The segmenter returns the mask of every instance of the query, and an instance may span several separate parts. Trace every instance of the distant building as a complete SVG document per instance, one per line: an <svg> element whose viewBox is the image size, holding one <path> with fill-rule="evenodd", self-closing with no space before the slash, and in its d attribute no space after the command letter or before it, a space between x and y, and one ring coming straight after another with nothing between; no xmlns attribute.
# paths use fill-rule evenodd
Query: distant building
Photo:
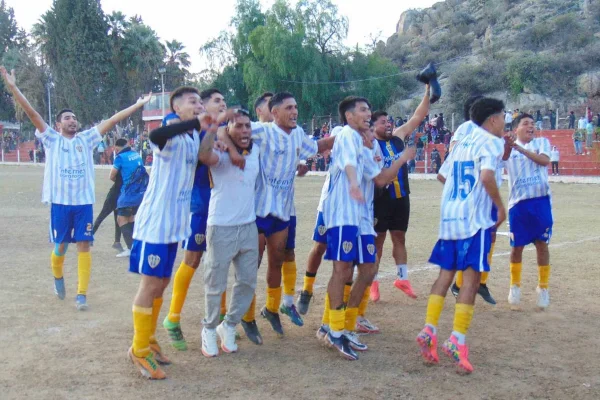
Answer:
<svg viewBox="0 0 600 400"><path fill-rule="evenodd" d="M163 116L163 115L167 115L170 111L169 104L170 92L165 92L164 97L164 102L161 101L162 93L153 94L150 101L146 104L144 106L142 113L142 118L144 122L144 130L148 132L160 126ZM162 109L164 106L164 114Z"/></svg>

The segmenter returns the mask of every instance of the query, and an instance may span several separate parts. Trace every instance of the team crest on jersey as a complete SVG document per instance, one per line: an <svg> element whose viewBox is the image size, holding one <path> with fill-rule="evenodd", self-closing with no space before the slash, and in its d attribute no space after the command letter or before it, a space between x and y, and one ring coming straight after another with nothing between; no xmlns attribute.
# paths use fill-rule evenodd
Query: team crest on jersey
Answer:
<svg viewBox="0 0 600 400"><path fill-rule="evenodd" d="M150 254L147 259L148 261L149 266L154 269L155 268L159 265L161 259L160 256Z"/></svg>
<svg viewBox="0 0 600 400"><path fill-rule="evenodd" d="M327 228L323 225L319 225L318 228L318 233L322 236L326 234L327 230Z"/></svg>
<svg viewBox="0 0 600 400"><path fill-rule="evenodd" d="M198 245L202 244L205 240L205 235L203 234L199 234L199 233L195 235L195 240Z"/></svg>
<svg viewBox="0 0 600 400"><path fill-rule="evenodd" d="M347 254L352 250L353 246L352 242L346 241L344 241L342 245L342 247L343 251Z"/></svg>
<svg viewBox="0 0 600 400"><path fill-rule="evenodd" d="M368 244L367 246L367 250L371 256L372 255L375 253L375 245L373 244Z"/></svg>
<svg viewBox="0 0 600 400"><path fill-rule="evenodd" d="M78 145L75 147L78 152L82 152L83 151L83 147L80 145Z"/></svg>

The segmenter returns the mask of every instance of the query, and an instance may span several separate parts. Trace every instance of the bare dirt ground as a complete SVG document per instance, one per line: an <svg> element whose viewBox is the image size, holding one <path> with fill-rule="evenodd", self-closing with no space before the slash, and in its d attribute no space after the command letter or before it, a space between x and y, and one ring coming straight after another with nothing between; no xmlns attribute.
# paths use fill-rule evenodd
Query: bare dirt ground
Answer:
<svg viewBox="0 0 600 400"><path fill-rule="evenodd" d="M147 398L188 399L197 398L290 399L347 397L364 399L415 398L523 399L527 398L600 399L599 333L600 323L598 248L600 241L600 186L553 184L555 226L552 241L551 307L545 312L535 311L537 275L534 251L526 251L524 259L522 311L510 311L506 301L508 290L508 238L499 236L489 285L499 304L494 307L477 300L475 315L468 337L475 373L461 378L442 353L440 366L428 367L422 364L414 339L424 323L427 293L438 271L426 262L437 236L440 185L432 181L412 181L412 212L408 243L411 278L419 298L412 301L392 286L394 268L389 241L386 245L382 267L382 302L369 305L368 317L381 327L383 333L364 338L370 348L357 362L348 362L318 343L314 335L322 313L324 288L332 267L326 262L319 273L314 302L302 328L295 327L284 317L285 338L278 339L264 320L258 322L266 343L257 347L242 337L239 353L206 360L200 353L200 322L203 315L203 283L199 273L192 283L181 321L190 347L186 353L169 349L166 334L159 328L158 338L175 364L166 368L169 379L158 383L144 380L127 360L126 353L132 338L131 303L140 278L127 272L127 261L116 258L112 245L113 223L110 216L97 234L93 252L93 273L88 294L90 310L78 313L73 305L77 279L76 253L70 248L65 265L67 300L59 301L53 295L47 238L49 209L40 203L43 168L0 166L0 238L1 258L0 302L3 311L0 318L0 399L136 399ZM302 283L322 178L308 177L297 181L298 236L297 240L298 290ZM440 341L451 332L454 300L450 294L440 322ZM97 171L97 215L109 186L106 169ZM264 266L259 272L258 304L264 303ZM172 287L168 287L160 321L169 306Z"/></svg>

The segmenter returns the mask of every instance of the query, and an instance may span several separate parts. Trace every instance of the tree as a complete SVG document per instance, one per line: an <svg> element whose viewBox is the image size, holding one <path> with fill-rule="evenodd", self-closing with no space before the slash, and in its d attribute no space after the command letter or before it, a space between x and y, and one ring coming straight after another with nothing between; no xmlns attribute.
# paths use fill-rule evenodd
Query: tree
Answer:
<svg viewBox="0 0 600 400"><path fill-rule="evenodd" d="M190 57L188 53L184 51L185 47L182 43L176 40L166 41L166 48L167 52L166 57L166 62L165 62L167 71L165 79L165 84L168 89L171 90L184 84L188 78L189 72L188 68L191 66Z"/></svg>
<svg viewBox="0 0 600 400"><path fill-rule="evenodd" d="M315 45L322 55L340 52L344 49L343 42L347 37L349 25L348 18L340 15L337 6L330 0L302 0L297 5L296 9L304 24L308 43Z"/></svg>

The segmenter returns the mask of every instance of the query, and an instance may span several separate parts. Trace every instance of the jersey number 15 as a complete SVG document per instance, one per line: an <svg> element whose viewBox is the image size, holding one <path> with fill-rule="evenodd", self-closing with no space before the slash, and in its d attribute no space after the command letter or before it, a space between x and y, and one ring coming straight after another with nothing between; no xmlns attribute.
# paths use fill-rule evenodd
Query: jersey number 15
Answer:
<svg viewBox="0 0 600 400"><path fill-rule="evenodd" d="M454 181L453 190L451 196L451 200L456 200L460 196L461 200L465 200L472 190L476 181L474 174L474 161L462 161L464 162L455 161L453 164L453 173Z"/></svg>

